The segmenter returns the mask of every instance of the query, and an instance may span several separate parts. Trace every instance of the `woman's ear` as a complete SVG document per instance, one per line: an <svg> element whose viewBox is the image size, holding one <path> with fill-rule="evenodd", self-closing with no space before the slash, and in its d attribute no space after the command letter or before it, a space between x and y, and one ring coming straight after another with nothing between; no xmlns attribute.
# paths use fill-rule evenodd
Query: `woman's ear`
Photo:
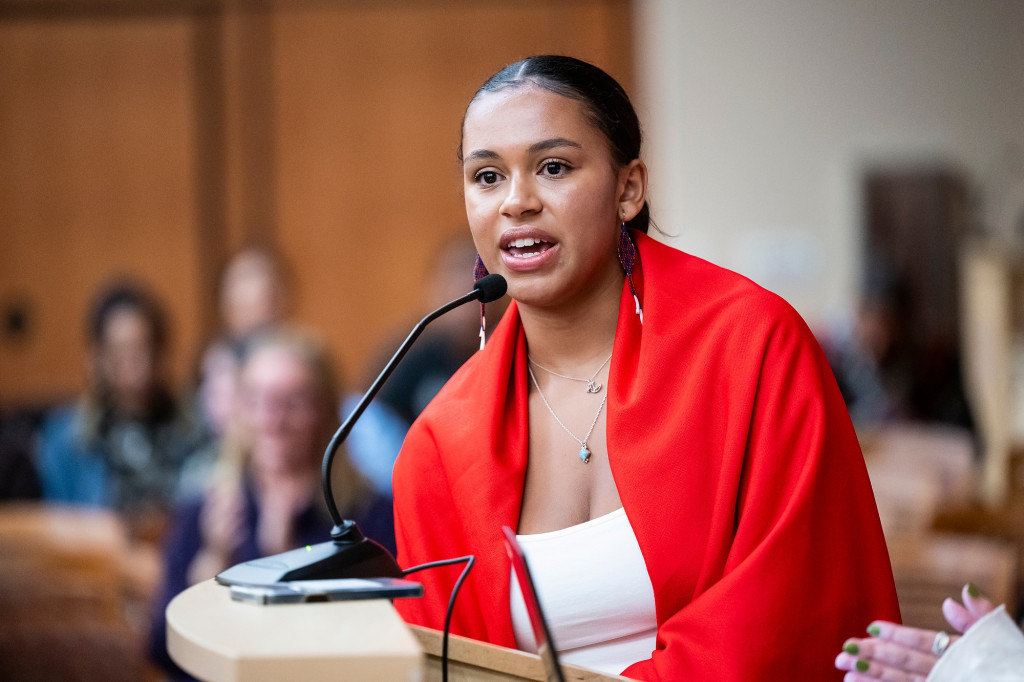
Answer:
<svg viewBox="0 0 1024 682"><path fill-rule="evenodd" d="M618 196L619 214L626 223L640 213L646 199L648 176L646 165L639 159L635 159L619 170Z"/></svg>

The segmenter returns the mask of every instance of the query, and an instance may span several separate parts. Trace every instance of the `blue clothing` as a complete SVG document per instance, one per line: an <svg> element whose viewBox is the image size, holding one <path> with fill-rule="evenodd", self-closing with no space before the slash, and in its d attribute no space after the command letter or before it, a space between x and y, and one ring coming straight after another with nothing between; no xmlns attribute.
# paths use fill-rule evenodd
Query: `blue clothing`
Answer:
<svg viewBox="0 0 1024 682"><path fill-rule="evenodd" d="M173 674L173 679L191 679L170 660L166 649L166 607L175 596L189 587L188 575L189 567L202 548L201 515L205 498L197 495L178 506L172 517L164 548L164 579L153 613L149 644L151 659ZM371 493L358 508L348 510L346 517L355 521L365 536L378 542L393 554L396 552L392 502L387 497ZM296 517L293 530L296 547L330 541L331 519L319 501L309 506ZM233 559L235 564L263 557L269 553L258 546L257 531L260 512L251 484L244 487L245 499L245 520L243 536Z"/></svg>
<svg viewBox="0 0 1024 682"><path fill-rule="evenodd" d="M392 471L409 425L383 403L371 402L356 423L349 434L346 445L350 460L360 473L367 479L378 493L392 497ZM360 401L362 395L352 395L342 403L343 419L347 417Z"/></svg>
<svg viewBox="0 0 1024 682"><path fill-rule="evenodd" d="M182 464L195 445L195 436L168 396L160 399L151 416L135 419L119 418L111 412L93 413L82 406L70 406L57 409L43 421L39 435L37 461L44 499L53 502L108 508L130 512L147 508L165 509L170 507L175 493Z"/></svg>
<svg viewBox="0 0 1024 682"><path fill-rule="evenodd" d="M97 507L109 507L111 496L108 468L101 450L94 444L83 443L79 436L82 430L79 419L79 410L73 406L67 406L56 410L45 419L41 427L38 442L37 466L42 486L44 500Z"/></svg>

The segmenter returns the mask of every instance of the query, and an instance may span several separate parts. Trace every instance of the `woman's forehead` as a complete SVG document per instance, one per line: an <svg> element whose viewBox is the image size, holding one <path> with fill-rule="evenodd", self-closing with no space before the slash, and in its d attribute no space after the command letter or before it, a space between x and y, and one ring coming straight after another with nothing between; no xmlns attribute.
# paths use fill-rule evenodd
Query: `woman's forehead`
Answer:
<svg viewBox="0 0 1024 682"><path fill-rule="evenodd" d="M585 114L582 103L575 99L549 91L534 85L526 85L483 93L474 100L468 108L463 129L463 152L469 154L478 146L486 148L496 144L531 144L539 140L558 137L575 140L582 144L600 140L602 135Z"/></svg>
<svg viewBox="0 0 1024 682"><path fill-rule="evenodd" d="M277 346L267 346L254 351L243 367L243 376L247 383L282 383L291 384L312 382L312 371L300 357L286 348Z"/></svg>

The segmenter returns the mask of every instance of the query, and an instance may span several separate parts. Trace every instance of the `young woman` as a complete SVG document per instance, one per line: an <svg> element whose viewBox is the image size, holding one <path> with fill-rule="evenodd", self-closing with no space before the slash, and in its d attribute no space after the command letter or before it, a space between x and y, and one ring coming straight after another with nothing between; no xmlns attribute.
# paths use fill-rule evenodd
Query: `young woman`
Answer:
<svg viewBox="0 0 1024 682"><path fill-rule="evenodd" d="M394 482L399 561L405 566L473 553L478 561L456 602L452 631L505 646L533 646L501 541L501 525L515 528L525 548L563 660L640 679L730 680L834 678L833 658L846 633L866 620L899 618L887 553L857 440L827 364L805 324L785 302L746 279L648 238L647 178L637 117L623 89L603 71L573 58L541 55L507 66L480 88L464 115L461 151L466 210L482 266L507 278L513 303L485 347L454 376L411 429L397 463ZM457 567L425 576L426 597L395 603L406 619L440 628Z"/></svg>

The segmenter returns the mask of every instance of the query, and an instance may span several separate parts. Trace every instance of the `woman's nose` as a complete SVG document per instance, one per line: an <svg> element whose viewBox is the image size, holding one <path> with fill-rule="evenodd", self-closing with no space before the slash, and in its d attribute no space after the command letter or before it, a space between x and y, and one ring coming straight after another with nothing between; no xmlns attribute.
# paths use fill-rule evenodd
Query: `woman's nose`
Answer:
<svg viewBox="0 0 1024 682"><path fill-rule="evenodd" d="M524 214L539 212L541 204L534 185L528 178L520 177L513 177L507 185L508 189L500 208L501 214L510 217L517 217Z"/></svg>

